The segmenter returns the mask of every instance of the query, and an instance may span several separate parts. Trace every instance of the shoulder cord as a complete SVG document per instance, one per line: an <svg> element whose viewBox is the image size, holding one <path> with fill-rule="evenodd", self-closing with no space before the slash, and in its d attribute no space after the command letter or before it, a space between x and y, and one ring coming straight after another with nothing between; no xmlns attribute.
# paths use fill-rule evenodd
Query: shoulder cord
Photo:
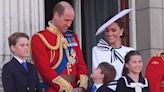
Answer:
<svg viewBox="0 0 164 92"><path fill-rule="evenodd" d="M57 34L57 44L54 46L50 45L43 35L40 33L36 33L40 38L43 42L47 48L51 50L50 55L51 53L50 57L50 61L51 63L54 59L55 55L55 50L59 49L59 54L60 52L58 61L52 68L52 69L56 69L61 63L63 56L63 47L65 50L68 61L69 62L70 62L70 58L68 57L70 57L69 52L67 46L67 42L62 35L63 34Z"/></svg>

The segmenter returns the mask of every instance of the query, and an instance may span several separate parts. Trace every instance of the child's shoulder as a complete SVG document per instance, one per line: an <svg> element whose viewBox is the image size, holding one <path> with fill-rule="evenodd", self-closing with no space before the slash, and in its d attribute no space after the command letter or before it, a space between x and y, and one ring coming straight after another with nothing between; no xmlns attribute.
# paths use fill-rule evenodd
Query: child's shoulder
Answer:
<svg viewBox="0 0 164 92"><path fill-rule="evenodd" d="M108 84L105 84L101 86L96 92L115 92L110 88L108 86Z"/></svg>
<svg viewBox="0 0 164 92"><path fill-rule="evenodd" d="M3 65L3 69L11 69L11 68L13 65L12 58L11 60L7 62Z"/></svg>

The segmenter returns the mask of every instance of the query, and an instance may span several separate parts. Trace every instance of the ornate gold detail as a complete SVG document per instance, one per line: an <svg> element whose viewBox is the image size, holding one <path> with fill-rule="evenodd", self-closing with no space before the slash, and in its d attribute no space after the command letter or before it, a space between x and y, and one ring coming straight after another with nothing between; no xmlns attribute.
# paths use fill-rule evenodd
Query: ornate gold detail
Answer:
<svg viewBox="0 0 164 92"><path fill-rule="evenodd" d="M70 57L69 52L67 46L67 42L65 38L63 37L62 33L59 32L58 29L49 22L48 25L49 23L49 27L46 28L50 31L50 32L55 34L56 36L57 34L57 42L55 46L50 45L44 36L40 33L36 33L36 35L38 35L48 49L50 49L50 54L51 52L50 58L50 62L52 62L54 60L55 56L55 50L59 49L59 58L57 62L52 68L52 69L56 69L61 63L63 56L63 47L65 50L68 61L69 62L71 62L72 58L71 60Z"/></svg>
<svg viewBox="0 0 164 92"><path fill-rule="evenodd" d="M52 24L51 24L50 20L48 23L49 27L47 27L48 31L49 31L54 34L60 34L58 33L62 34L61 33L57 28L58 27L56 27Z"/></svg>
<svg viewBox="0 0 164 92"><path fill-rule="evenodd" d="M69 84L65 79L60 76L59 76L52 80L52 83L55 83L59 85L60 87L59 92L63 92L65 90L67 92L72 92L73 88L71 84L70 86L70 82Z"/></svg>
<svg viewBox="0 0 164 92"><path fill-rule="evenodd" d="M164 51L164 50L162 50L154 54L154 56L159 56L160 57L162 53L163 55Z"/></svg>
<svg viewBox="0 0 164 92"><path fill-rule="evenodd" d="M38 35L46 46L48 48L51 50L57 50L59 47L61 43L61 34L58 34L57 37L57 41L56 46L54 46L50 45L44 36L40 33L36 33L36 35Z"/></svg>
<svg viewBox="0 0 164 92"><path fill-rule="evenodd" d="M81 75L80 76L80 80L78 82L80 83L79 87L83 87L85 89L87 89L88 84L87 86L88 82L88 76L83 74Z"/></svg>

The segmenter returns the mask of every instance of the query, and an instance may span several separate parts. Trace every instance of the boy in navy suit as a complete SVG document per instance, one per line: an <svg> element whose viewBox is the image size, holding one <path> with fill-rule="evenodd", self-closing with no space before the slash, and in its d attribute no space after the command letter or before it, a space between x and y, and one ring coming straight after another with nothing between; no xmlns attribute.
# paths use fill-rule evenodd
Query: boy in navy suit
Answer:
<svg viewBox="0 0 164 92"><path fill-rule="evenodd" d="M94 69L91 75L92 80L93 78L94 83L93 88L92 86L91 92L114 92L113 90L108 87L108 84L112 81L113 81L116 75L116 71L114 67L108 63L107 62L104 62L100 63L96 69Z"/></svg>
<svg viewBox="0 0 164 92"><path fill-rule="evenodd" d="M9 44L10 49L13 54L13 58L7 63L3 66L2 75L2 80L4 91L5 92L40 92L39 84L39 80L38 76L37 71L34 66L34 65L26 61L26 57L30 56L29 55L29 38L27 34L20 32L15 32L8 38Z"/></svg>

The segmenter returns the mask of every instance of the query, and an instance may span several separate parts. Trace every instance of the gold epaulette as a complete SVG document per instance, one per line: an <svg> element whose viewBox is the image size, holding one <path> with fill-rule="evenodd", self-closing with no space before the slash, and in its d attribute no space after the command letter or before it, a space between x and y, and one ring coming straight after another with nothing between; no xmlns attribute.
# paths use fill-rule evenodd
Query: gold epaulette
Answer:
<svg viewBox="0 0 164 92"><path fill-rule="evenodd" d="M163 55L164 51L162 51L164 50L160 51L154 54L154 56L159 56L160 57L162 53Z"/></svg>
<svg viewBox="0 0 164 92"><path fill-rule="evenodd" d="M38 35L47 48L49 48L51 50L55 50L59 49L59 48L61 41L60 42L61 38L61 34L58 34L57 37L57 42L55 46L50 45L44 36L40 33L36 33L36 35Z"/></svg>
<svg viewBox="0 0 164 92"><path fill-rule="evenodd" d="M73 88L71 84L70 86L70 83L65 80L65 79L60 76L59 76L52 80L52 83L55 83L59 85L60 87L59 92L64 92L62 91L68 92L72 92Z"/></svg>

